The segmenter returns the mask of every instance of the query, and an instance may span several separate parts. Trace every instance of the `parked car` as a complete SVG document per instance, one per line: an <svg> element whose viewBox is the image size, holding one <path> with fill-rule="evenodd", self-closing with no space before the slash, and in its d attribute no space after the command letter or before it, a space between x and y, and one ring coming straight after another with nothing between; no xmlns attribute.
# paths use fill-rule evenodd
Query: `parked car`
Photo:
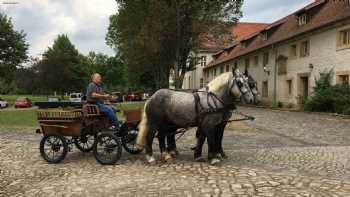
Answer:
<svg viewBox="0 0 350 197"><path fill-rule="evenodd" d="M15 103L15 108L27 108L32 107L32 101L28 98L24 97L22 98L18 98Z"/></svg>
<svg viewBox="0 0 350 197"><path fill-rule="evenodd" d="M112 98L111 101L112 103L123 102L123 97L121 92L112 92L111 94Z"/></svg>
<svg viewBox="0 0 350 197"><path fill-rule="evenodd" d="M48 102L60 102L60 98L52 96L50 97L48 97Z"/></svg>
<svg viewBox="0 0 350 197"><path fill-rule="evenodd" d="M82 95L83 97L82 93L71 93L69 96L69 101L72 102L81 102L82 100Z"/></svg>
<svg viewBox="0 0 350 197"><path fill-rule="evenodd" d="M0 99L0 108L5 108L9 106L8 102L4 100L1 98Z"/></svg>
<svg viewBox="0 0 350 197"><path fill-rule="evenodd" d="M139 94L135 93L131 93L124 96L124 101L141 101L141 96Z"/></svg>
<svg viewBox="0 0 350 197"><path fill-rule="evenodd" d="M149 93L142 93L142 99L143 101L147 100L150 96L149 97Z"/></svg>

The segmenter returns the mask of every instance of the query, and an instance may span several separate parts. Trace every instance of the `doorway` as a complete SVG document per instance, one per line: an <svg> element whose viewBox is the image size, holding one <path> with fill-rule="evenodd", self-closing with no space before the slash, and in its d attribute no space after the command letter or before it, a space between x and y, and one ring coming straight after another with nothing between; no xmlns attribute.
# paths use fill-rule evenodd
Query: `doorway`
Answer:
<svg viewBox="0 0 350 197"><path fill-rule="evenodd" d="M299 92L300 96L304 97L308 97L309 95L309 77L307 76L301 76L300 79L300 90Z"/></svg>

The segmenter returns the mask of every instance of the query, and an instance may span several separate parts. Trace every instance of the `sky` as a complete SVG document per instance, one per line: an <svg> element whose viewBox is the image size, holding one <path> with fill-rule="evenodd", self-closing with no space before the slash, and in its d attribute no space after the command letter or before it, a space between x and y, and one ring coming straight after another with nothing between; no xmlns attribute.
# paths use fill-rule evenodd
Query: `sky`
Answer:
<svg viewBox="0 0 350 197"><path fill-rule="evenodd" d="M114 51L105 44L105 37L109 21L109 16L117 12L117 3L113 0L0 0L0 12L4 13L13 19L12 21L16 30L23 30L26 34L26 38L29 44L29 55L35 57L40 56L48 47L52 45L55 38L60 34L66 34L81 53L86 54L90 51L100 52L113 55ZM291 13L313 1L314 0L245 0L242 10L244 15L241 21L248 22L254 22L271 23Z"/></svg>

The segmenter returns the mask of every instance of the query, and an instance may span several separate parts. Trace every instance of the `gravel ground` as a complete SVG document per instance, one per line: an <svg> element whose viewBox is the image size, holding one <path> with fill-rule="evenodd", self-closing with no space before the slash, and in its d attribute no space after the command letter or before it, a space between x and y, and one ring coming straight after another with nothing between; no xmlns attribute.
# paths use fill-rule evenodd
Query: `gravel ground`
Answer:
<svg viewBox="0 0 350 197"><path fill-rule="evenodd" d="M292 196L350 196L350 152L349 139L350 121L332 116L294 112L285 112L263 109L240 107L241 111L256 117L256 121L250 122L235 122L228 126L225 132L224 147L229 157L219 166L211 166L206 163L193 163L193 154L189 149L194 142L194 132L190 131L177 143L181 154L175 161L168 163L159 162L153 166L145 163L143 154L135 156L130 155L124 151L122 159L116 166L102 166L96 162L91 153L82 153L75 149L70 152L63 163L54 165L48 164L40 157L38 147L41 136L34 133L35 128L10 128L0 127L0 196L281 196L285 197Z"/></svg>

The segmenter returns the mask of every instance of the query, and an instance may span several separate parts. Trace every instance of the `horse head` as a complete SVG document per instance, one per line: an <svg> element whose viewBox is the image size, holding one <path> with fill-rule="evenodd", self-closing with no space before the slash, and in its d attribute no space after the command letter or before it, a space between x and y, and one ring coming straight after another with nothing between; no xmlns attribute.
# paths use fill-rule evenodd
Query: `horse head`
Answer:
<svg viewBox="0 0 350 197"><path fill-rule="evenodd" d="M249 75L248 71L245 71L244 75L246 76L244 77L247 77L249 87L251 90L254 97L254 104L259 104L261 100L261 97L259 92L258 91L257 83L255 79L250 75Z"/></svg>
<svg viewBox="0 0 350 197"><path fill-rule="evenodd" d="M231 95L232 95L237 98L243 98L244 102L249 104L254 102L254 95L250 87L249 88L248 78L241 73L237 68L233 73L233 76L230 89L229 88Z"/></svg>

